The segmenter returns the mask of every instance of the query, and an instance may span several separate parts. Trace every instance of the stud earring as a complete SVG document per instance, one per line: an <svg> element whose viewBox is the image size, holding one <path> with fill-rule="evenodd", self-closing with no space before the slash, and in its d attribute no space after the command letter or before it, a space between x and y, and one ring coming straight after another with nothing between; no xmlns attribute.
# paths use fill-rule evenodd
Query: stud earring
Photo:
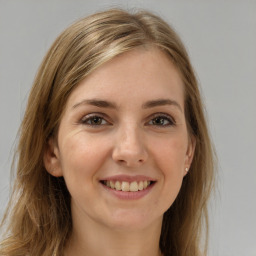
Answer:
<svg viewBox="0 0 256 256"><path fill-rule="evenodd" d="M187 166L185 169L185 170L187 173L189 169L188 168Z"/></svg>

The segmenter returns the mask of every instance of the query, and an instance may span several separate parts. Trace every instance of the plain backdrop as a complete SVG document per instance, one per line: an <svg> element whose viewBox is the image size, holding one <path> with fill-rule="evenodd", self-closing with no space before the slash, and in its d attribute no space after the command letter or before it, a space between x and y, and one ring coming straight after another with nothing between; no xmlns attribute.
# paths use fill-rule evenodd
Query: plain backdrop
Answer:
<svg viewBox="0 0 256 256"><path fill-rule="evenodd" d="M256 1L243 0L239 1L176 0L140 1L131 0L117 1L98 0L91 1L73 0L0 0L0 174L0 216L2 215L9 196L9 180L10 164L15 144L17 130L22 119L26 105L27 96L37 69L45 53L53 41L62 30L79 18L108 7L143 8L153 11L168 21L178 31L186 46L199 79L208 113L209 124L219 159L219 187L217 195L212 202L210 213L211 230L210 235L210 256L256 256L256 250L256 145L256 9Z"/></svg>

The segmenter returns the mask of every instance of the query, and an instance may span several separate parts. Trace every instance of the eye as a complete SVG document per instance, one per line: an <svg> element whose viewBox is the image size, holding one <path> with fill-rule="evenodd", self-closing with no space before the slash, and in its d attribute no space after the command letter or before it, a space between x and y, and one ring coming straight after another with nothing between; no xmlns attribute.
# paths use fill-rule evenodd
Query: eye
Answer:
<svg viewBox="0 0 256 256"><path fill-rule="evenodd" d="M175 121L171 116L163 114L158 114L154 116L148 123L150 125L156 126L160 126L164 127L171 126L175 125Z"/></svg>
<svg viewBox="0 0 256 256"><path fill-rule="evenodd" d="M99 126L108 124L108 122L102 117L98 115L88 115L84 117L83 117L81 121L82 124L92 126Z"/></svg>

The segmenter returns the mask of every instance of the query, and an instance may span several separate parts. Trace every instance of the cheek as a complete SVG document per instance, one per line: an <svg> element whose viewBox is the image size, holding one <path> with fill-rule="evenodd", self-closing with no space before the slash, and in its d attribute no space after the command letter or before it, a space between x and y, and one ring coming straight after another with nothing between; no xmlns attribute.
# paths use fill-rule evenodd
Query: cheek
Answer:
<svg viewBox="0 0 256 256"><path fill-rule="evenodd" d="M165 198L165 209L167 210L173 202L178 194L183 180L185 164L186 152L186 140L182 139L173 138L168 140L162 141L162 143L156 144L154 148L155 152L155 163L157 164L157 168L162 176L163 188L162 193L163 191L163 198Z"/></svg>
<svg viewBox="0 0 256 256"><path fill-rule="evenodd" d="M107 148L110 143L106 143L101 139L96 139L89 136L86 136L81 132L73 136L66 138L61 145L61 166L63 173L65 179L68 186L78 186L78 184L87 184L88 189L96 180L97 172L103 164L104 160L107 156L108 152Z"/></svg>
<svg viewBox="0 0 256 256"><path fill-rule="evenodd" d="M156 160L165 174L167 175L171 173L183 173L183 170L185 162L186 156L187 146L187 142L184 138L184 136L180 137L182 138L172 138L161 141L157 143L155 142L153 147L155 152L154 155L156 156L157 160Z"/></svg>

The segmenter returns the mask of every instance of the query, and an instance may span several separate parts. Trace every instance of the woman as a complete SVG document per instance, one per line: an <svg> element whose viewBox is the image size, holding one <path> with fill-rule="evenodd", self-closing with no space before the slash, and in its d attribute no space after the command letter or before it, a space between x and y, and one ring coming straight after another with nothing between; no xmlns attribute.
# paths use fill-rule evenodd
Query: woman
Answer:
<svg viewBox="0 0 256 256"><path fill-rule="evenodd" d="M2 225L8 222L6 237L1 244L0 255L94 255L145 255L184 256L201 255L202 249L200 245L203 227L206 234L204 238L206 253L208 227L207 204L214 180L213 154L196 79L184 46L173 29L160 18L150 13L144 11L131 14L122 10L114 9L92 15L75 23L64 31L56 40L46 55L36 76L20 131L20 140L18 149L17 175L12 197Z"/></svg>

